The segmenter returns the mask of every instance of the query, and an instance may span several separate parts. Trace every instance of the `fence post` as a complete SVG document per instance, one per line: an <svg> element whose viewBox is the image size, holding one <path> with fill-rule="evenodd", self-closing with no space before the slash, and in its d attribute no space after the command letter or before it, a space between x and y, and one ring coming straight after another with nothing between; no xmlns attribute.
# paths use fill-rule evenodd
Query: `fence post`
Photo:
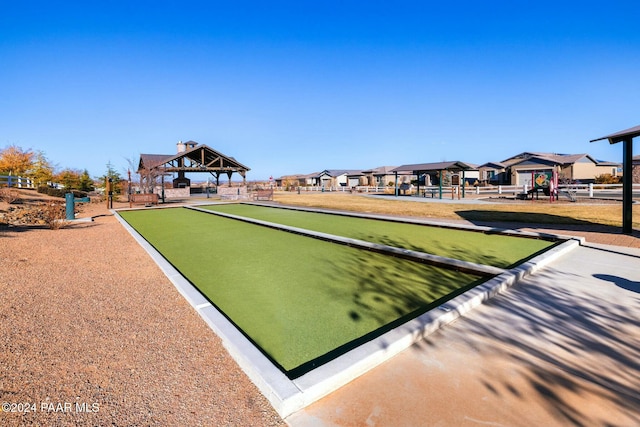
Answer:
<svg viewBox="0 0 640 427"><path fill-rule="evenodd" d="M499 185L498 188L498 194L502 194L502 185Z"/></svg>
<svg viewBox="0 0 640 427"><path fill-rule="evenodd" d="M593 190L593 183L589 183L589 197L592 198L594 197Z"/></svg>
<svg viewBox="0 0 640 427"><path fill-rule="evenodd" d="M74 220L75 218L74 206L75 204L74 199L74 195L71 191L71 193L67 193L65 194L66 204L66 220Z"/></svg>

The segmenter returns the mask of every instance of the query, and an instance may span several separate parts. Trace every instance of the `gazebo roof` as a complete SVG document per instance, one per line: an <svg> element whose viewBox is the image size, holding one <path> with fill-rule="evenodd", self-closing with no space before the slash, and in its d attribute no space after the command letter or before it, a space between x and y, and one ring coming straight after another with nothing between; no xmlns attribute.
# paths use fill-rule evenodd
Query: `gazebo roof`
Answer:
<svg viewBox="0 0 640 427"><path fill-rule="evenodd" d="M152 169L164 163L169 159L173 157L172 155L156 154L141 154L138 169L138 171L142 169Z"/></svg>
<svg viewBox="0 0 640 427"><path fill-rule="evenodd" d="M451 161L449 162L442 162L430 163L416 164L402 165L390 171L393 172L423 172L430 171L451 170L455 171L466 170L474 170L478 167L472 164L466 163L459 161Z"/></svg>
<svg viewBox="0 0 640 427"><path fill-rule="evenodd" d="M192 148L174 155L154 154L141 154L138 169L138 173L142 170L151 170L155 169L164 172L181 172L194 173L192 172L231 173L236 172L243 176L250 169L233 158L225 155L203 144L199 144Z"/></svg>
<svg viewBox="0 0 640 427"><path fill-rule="evenodd" d="M615 133L599 138L589 141L592 142L598 141L608 139L610 144L618 143L628 138L634 138L640 135L640 125L625 130L619 131Z"/></svg>
<svg viewBox="0 0 640 427"><path fill-rule="evenodd" d="M640 126L636 126L631 128L624 130L599 138L589 141L593 142L607 139L612 145L623 141L623 211L622 213L623 233L628 234L632 234L633 230L632 217L633 191L632 171L633 163L633 138L640 136Z"/></svg>

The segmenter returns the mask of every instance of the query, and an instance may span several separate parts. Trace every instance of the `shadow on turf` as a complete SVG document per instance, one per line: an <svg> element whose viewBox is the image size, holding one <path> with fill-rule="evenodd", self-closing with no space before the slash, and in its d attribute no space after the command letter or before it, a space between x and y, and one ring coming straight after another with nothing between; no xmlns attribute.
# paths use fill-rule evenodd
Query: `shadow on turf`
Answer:
<svg viewBox="0 0 640 427"><path fill-rule="evenodd" d="M540 213L514 212L508 212L484 210L463 210L454 212L459 216L475 225L482 226L516 229L521 228L530 228L534 227L555 230L559 232L574 231L584 231L611 234L622 234L621 226L614 226L601 224L588 221L550 214ZM640 238L640 231L634 229L633 236Z"/></svg>
<svg viewBox="0 0 640 427"><path fill-rule="evenodd" d="M328 362L365 343L431 310L436 309L444 303L470 289L483 283L489 279L422 263L360 249L338 263L324 259L317 259L330 282L337 284L348 281L355 281L357 288L350 296L352 304L351 310L344 312L345 327L349 329L349 323L368 321L378 324L378 328L327 353L286 372L290 379L296 378L323 364ZM325 292L332 292L331 298L343 298L342 291L339 286L335 288L327 288ZM384 243L399 247L404 247L398 242L388 241ZM383 343L384 348L391 343ZM380 256L385 261L380 263Z"/></svg>
<svg viewBox="0 0 640 427"><path fill-rule="evenodd" d="M454 341L468 348L469 352L483 358L496 358L505 359L518 368L512 381L497 373L481 372L474 378L490 393L500 398L507 396L540 400L546 412L553 414L559 423L579 426L594 425L611 425L606 419L593 419L594 414L581 404L586 396L593 396L607 401L616 408L615 413L622 414L636 425L640 425L640 396L637 391L640 387L640 376L632 374L640 371L640 364L636 356L640 351L640 335L628 332L637 329L637 313L624 301L612 301L588 292L575 293L560 286L538 286L516 285L500 297L484 303L490 307L480 316L463 319L464 327L452 328L415 344L413 350L425 353ZM557 271L544 271L536 274L554 284L579 280L575 275ZM630 284L636 290L640 284L609 275L593 275L599 279L612 281L623 288ZM585 359L583 363L576 363L583 355Z"/></svg>

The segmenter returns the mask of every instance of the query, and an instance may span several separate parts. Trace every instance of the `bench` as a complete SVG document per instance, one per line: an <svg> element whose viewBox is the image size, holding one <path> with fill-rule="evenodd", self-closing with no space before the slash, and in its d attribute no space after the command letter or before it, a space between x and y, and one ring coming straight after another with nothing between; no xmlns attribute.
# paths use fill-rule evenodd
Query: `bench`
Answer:
<svg viewBox="0 0 640 427"><path fill-rule="evenodd" d="M158 195L154 193L149 193L145 194L130 194L130 208L134 204L141 204L148 205L153 204L158 205Z"/></svg>
<svg viewBox="0 0 640 427"><path fill-rule="evenodd" d="M439 191L438 189L434 188L431 188L424 190L423 197L427 197L428 192L431 196L431 198L434 198L436 193Z"/></svg>
<svg viewBox="0 0 640 427"><path fill-rule="evenodd" d="M253 199L257 201L258 200L262 200L273 201L273 189L269 189L267 190L256 190L253 195Z"/></svg>

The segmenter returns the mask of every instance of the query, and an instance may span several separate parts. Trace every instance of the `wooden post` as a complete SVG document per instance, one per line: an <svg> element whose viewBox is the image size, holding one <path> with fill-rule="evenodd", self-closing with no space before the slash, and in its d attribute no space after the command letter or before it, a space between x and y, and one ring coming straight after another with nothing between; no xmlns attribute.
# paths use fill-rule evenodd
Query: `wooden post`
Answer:
<svg viewBox="0 0 640 427"><path fill-rule="evenodd" d="M112 204L113 194L112 185L112 178L108 178L106 183L107 201L107 209L112 209L113 205Z"/></svg>

